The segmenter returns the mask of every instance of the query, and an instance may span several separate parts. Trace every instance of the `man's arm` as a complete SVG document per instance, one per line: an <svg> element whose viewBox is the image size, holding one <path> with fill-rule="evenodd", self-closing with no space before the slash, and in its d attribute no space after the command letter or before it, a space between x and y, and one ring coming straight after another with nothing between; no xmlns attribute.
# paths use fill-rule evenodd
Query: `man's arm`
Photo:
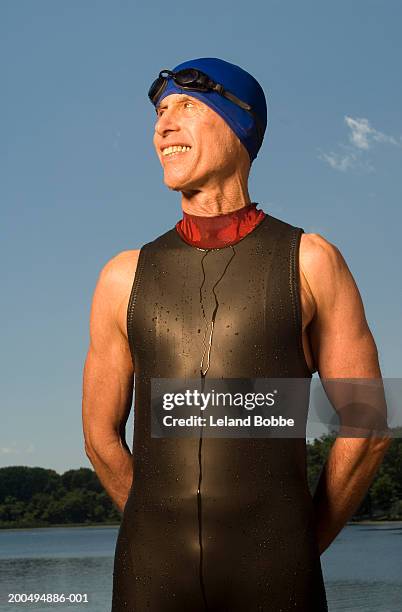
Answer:
<svg viewBox="0 0 402 612"><path fill-rule="evenodd" d="M85 448L86 453L104 487L120 511L123 511L131 487L133 475L133 459L125 439L125 427L131 408L133 388L134 369L127 339L126 316L128 301L138 258L138 251L124 251L108 262L100 274L93 298L90 320L90 343L83 374L83 390L82 413Z"/></svg>
<svg viewBox="0 0 402 612"><path fill-rule="evenodd" d="M336 247L317 234L304 234L300 249L300 266L315 302L315 313L309 328L310 343L320 379L341 378L381 378L377 349L366 319L360 293L343 257ZM339 438L335 440L321 475L313 499L316 513L316 530L320 554L326 549L358 508L368 489L390 443L390 438Z"/></svg>

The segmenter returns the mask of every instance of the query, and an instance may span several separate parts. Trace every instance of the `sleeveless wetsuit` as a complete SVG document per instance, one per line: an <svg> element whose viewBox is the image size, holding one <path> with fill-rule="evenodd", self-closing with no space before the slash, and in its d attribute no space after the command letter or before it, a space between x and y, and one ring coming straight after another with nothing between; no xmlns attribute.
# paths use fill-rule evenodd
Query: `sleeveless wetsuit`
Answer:
<svg viewBox="0 0 402 612"><path fill-rule="evenodd" d="M327 606L319 554L315 536L312 498L308 488L306 470L306 441L300 438L151 438L150 392L152 378L199 379L201 366L206 378L312 378L303 353L298 253L302 230L267 214L261 223L236 244L218 249L203 250L186 243L174 228L141 248L127 313L128 337L135 369L135 411L133 451L133 484L125 507L117 540L114 569L112 612L169 612L173 611L188 612L327 612ZM215 325L207 363L202 359L204 330L213 317ZM300 414L307 416L308 400L300 401Z"/></svg>

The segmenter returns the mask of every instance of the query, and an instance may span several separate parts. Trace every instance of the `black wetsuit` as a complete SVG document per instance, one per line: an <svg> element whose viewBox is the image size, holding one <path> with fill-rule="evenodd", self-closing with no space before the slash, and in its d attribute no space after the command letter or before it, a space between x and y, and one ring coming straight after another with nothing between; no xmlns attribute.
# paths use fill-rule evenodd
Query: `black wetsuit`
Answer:
<svg viewBox="0 0 402 612"><path fill-rule="evenodd" d="M319 554L314 533L313 507L306 476L306 441L300 438L275 439L193 438L151 438L150 395L150 378L172 378L195 379L200 376L200 363L204 353L204 375L209 378L312 378L303 353L298 258L301 229L268 215L255 229L234 245L215 250L202 250L185 243L174 228L141 248L128 309L128 336L135 367L135 411L133 451L134 471L133 483L124 512L116 546L112 611L249 612L325 612L327 607ZM205 359L204 332L212 317L215 324L207 365ZM308 405L303 400L299 413L307 415Z"/></svg>

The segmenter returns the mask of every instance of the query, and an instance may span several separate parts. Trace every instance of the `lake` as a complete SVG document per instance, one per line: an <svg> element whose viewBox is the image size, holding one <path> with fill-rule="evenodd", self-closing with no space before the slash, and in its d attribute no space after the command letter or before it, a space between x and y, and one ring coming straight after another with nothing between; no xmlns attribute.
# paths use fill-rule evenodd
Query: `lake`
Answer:
<svg viewBox="0 0 402 612"><path fill-rule="evenodd" d="M84 610L88 612L110 612L114 548L117 535L118 527L72 527L17 530L0 530L0 573L1 579L0 610L6 612L27 610L44 611L51 609L61 612L68 610ZM347 525L331 546L321 557L330 612L400 612L402 608L402 521L396 523ZM8 593L58 593L87 595L88 603L29 603L8 604Z"/></svg>

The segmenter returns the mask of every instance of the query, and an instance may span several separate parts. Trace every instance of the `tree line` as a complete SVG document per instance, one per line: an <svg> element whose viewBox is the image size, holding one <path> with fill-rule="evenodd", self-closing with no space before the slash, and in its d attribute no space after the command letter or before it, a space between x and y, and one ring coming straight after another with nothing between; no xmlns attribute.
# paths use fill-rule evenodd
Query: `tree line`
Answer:
<svg viewBox="0 0 402 612"><path fill-rule="evenodd" d="M84 468L69 470L60 475L54 470L37 467L9 466L0 469L0 528L39 527L74 524L119 524L121 515L112 502L92 469ZM395 438L389 448L369 490L352 519L397 520L402 518L402 439ZM332 444L336 437L328 435L307 444L307 463L309 488L313 493Z"/></svg>
<svg viewBox="0 0 402 612"><path fill-rule="evenodd" d="M69 470L60 475L54 470L37 467L15 466L0 468L0 528L21 527L39 527L70 524L102 524L119 523L121 516L100 483L94 471L87 468Z"/></svg>

